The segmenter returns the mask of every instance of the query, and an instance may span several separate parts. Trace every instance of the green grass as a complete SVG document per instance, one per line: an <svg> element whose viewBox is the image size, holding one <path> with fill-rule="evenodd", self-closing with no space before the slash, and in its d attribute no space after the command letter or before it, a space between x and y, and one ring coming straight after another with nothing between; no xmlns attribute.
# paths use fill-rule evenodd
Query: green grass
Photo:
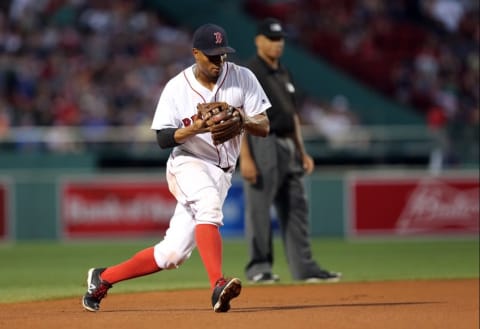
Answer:
<svg viewBox="0 0 480 329"><path fill-rule="evenodd" d="M344 281L377 281L382 280L452 278L479 278L479 239L429 239L348 241L339 239L316 239L312 241L314 257L325 268L344 273ZM80 297L84 293L86 272L88 268L115 264L128 258L139 250L154 244L155 240L141 240L139 241L91 242L62 243L48 242L6 244L0 245L0 303L29 300L50 299L76 296ZM119 283L114 288L116 292L129 292L194 288L208 288L208 281L197 251L192 256L181 268ZM225 240L224 251L224 270L226 275L234 275L244 279L244 267L247 257L246 244L241 240ZM286 265L281 242L276 239L274 272L280 275L282 284L293 283Z"/></svg>

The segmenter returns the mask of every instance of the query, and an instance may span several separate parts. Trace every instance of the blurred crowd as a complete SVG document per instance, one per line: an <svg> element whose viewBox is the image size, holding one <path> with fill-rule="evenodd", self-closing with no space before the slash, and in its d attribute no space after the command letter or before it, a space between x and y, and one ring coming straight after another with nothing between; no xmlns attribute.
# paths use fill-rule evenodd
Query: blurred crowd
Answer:
<svg viewBox="0 0 480 329"><path fill-rule="evenodd" d="M321 101L312 97L307 97L303 100L300 115L303 124L314 129L316 133L316 138L323 138L332 149L342 149L346 148L350 149L365 150L369 145L372 138L367 130L363 125L360 118L351 107L349 99L344 94L337 94L329 101ZM308 133L304 127L304 135Z"/></svg>
<svg viewBox="0 0 480 329"><path fill-rule="evenodd" d="M374 0L300 0L296 1L284 0L272 1L246 0L245 9L257 17L276 16L285 22L292 39L324 58L334 65L400 102L414 107L427 118L429 111L440 109L447 120L460 121L465 124L478 124L478 117L480 97L479 51L480 43L479 4L474 0L398 0L394 1Z"/></svg>
<svg viewBox="0 0 480 329"><path fill-rule="evenodd" d="M31 126L64 126L84 129L85 137L93 138L107 127L139 126L149 127L156 102L166 81L192 62L191 53L191 31L166 19L155 7L156 1L140 0L0 0L0 142L14 128L23 133L17 136L16 147L22 147L22 140L35 140ZM256 17L274 16L284 21L290 35L289 39L323 57L330 62L398 101L417 108L434 130L454 122L459 124L461 133L465 125L479 127L479 58L480 30L478 18L478 3L472 0L280 0L274 1L244 0L246 12ZM302 109L302 119L317 129L334 147L353 140L355 146L367 144L369 138L360 128L362 119L355 116L346 97L341 92L332 100L318 100L307 96ZM49 138L51 148L60 150L72 136L68 130L56 130ZM352 139L352 130L360 132Z"/></svg>
<svg viewBox="0 0 480 329"><path fill-rule="evenodd" d="M0 138L8 132L8 127L51 126L72 126L90 128L89 132L100 131L103 127L114 126L149 125L161 90L167 80L191 63L191 40L190 31L167 22L156 10L152 10L149 1L115 0L14 0L0 2ZM59 140L69 136L52 136Z"/></svg>

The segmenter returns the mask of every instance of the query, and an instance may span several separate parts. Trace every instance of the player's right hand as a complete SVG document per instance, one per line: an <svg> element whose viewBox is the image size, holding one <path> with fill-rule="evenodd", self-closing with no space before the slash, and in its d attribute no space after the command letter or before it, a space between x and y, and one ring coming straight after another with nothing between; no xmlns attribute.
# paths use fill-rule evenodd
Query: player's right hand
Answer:
<svg viewBox="0 0 480 329"><path fill-rule="evenodd" d="M209 132L210 130L206 125L206 121L200 118L200 116L198 116L194 119L192 127L196 134L205 133L205 132Z"/></svg>

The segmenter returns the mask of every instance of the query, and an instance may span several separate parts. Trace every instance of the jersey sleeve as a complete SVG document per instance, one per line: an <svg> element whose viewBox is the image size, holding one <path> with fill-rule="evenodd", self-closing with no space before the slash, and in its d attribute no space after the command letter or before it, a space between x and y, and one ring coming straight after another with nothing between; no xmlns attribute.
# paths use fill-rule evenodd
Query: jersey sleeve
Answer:
<svg viewBox="0 0 480 329"><path fill-rule="evenodd" d="M260 113L264 112L271 107L271 103L266 94L255 75L249 68L243 67L243 75L245 76L244 85L245 100L244 105L244 109L245 113L249 116L253 116Z"/></svg>
<svg viewBox="0 0 480 329"><path fill-rule="evenodd" d="M152 130L160 130L164 128L176 128L180 126L179 122L175 115L177 111L176 108L175 98L173 96L175 95L174 91L174 87L172 83L167 83L162 92L156 107L151 127Z"/></svg>

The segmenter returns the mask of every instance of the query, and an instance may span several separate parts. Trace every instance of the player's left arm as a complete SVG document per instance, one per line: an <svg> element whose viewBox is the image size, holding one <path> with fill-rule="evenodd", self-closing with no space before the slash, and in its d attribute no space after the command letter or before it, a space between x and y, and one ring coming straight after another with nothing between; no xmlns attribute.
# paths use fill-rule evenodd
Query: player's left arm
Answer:
<svg viewBox="0 0 480 329"><path fill-rule="evenodd" d="M314 161L312 157L306 152L302 133L300 120L298 114L294 114L294 119L295 131L293 137L292 135L293 140L302 160L304 170L308 174L312 173L314 169Z"/></svg>
<svg viewBox="0 0 480 329"><path fill-rule="evenodd" d="M242 69L244 76L243 86L245 93L244 109L241 109L244 123L243 127L246 132L256 136L265 137L269 134L270 124L268 117L266 113L267 109L271 107L271 104L258 80L252 71L245 67L240 68Z"/></svg>
<svg viewBox="0 0 480 329"><path fill-rule="evenodd" d="M243 127L246 132L256 136L265 137L268 135L270 126L268 117L265 112L252 116L246 116L242 119L244 119Z"/></svg>

